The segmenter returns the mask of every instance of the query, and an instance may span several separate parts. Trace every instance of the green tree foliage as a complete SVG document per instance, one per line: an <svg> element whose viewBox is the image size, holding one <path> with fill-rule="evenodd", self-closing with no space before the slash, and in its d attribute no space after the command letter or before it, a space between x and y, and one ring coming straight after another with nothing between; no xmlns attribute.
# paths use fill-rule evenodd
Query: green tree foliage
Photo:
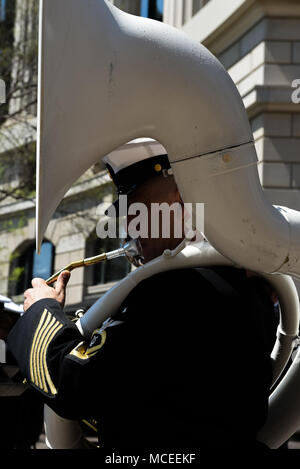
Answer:
<svg viewBox="0 0 300 469"><path fill-rule="evenodd" d="M6 82L6 104L0 106L0 203L8 199L27 200L34 197L35 177L36 104L37 100L38 14L38 2L34 0L6 0L4 20L0 22L0 78Z"/></svg>
<svg viewBox="0 0 300 469"><path fill-rule="evenodd" d="M4 8L4 2L2 5L1 12L0 31L0 75L1 79L5 81L6 86L7 100L10 93L11 75L11 70L13 59L14 30L15 10L15 0L9 0L5 2L5 11ZM5 116L7 116L8 110L8 102L0 107L0 124L5 120Z"/></svg>

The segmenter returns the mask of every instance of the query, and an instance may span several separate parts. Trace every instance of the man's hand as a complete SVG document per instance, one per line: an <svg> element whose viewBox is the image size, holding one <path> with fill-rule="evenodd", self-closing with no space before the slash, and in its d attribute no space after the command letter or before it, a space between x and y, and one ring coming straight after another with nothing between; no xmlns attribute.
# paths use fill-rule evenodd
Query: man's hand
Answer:
<svg viewBox="0 0 300 469"><path fill-rule="evenodd" d="M63 308L65 302L66 288L68 282L70 278L70 271L63 271L59 276L56 283L55 288L51 287L47 285L46 281L40 278L34 278L32 281L32 288L25 291L24 296L25 299L24 304L24 311L25 311L36 302L40 300L49 298L57 300Z"/></svg>

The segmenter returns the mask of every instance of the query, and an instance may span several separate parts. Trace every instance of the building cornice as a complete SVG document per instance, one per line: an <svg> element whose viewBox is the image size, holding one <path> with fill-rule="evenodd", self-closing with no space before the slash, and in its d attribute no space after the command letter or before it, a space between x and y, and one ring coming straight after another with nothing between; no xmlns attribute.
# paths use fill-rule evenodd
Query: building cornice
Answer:
<svg viewBox="0 0 300 469"><path fill-rule="evenodd" d="M237 40L254 25L259 22L262 18L267 17L293 18L300 17L300 2L297 0L273 1L275 0L232 0L228 1L220 0L210 0L196 15L182 27L182 30L192 38L202 43L214 54L218 55Z"/></svg>
<svg viewBox="0 0 300 469"><path fill-rule="evenodd" d="M300 104L293 103L291 97L293 90L291 87L283 86L255 86L247 95L242 98L249 117L250 119L259 113L267 111L274 112L299 112L300 108Z"/></svg>

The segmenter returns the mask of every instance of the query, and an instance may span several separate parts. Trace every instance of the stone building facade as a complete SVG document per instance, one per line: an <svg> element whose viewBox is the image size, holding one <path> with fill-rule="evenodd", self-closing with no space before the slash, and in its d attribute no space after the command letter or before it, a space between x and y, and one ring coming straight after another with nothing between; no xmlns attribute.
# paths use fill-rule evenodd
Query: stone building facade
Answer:
<svg viewBox="0 0 300 469"><path fill-rule="evenodd" d="M300 211L300 103L293 102L292 95L298 91L292 87L300 77L300 3L296 0L163 0L163 21L181 29L192 38L201 42L218 57L238 87L250 119L259 159L259 175L266 195L273 204L286 205ZM47 261L52 270L57 270L72 261L112 247L105 244L101 246L94 236L98 210L102 203L113 200L113 189L106 173L99 170L96 164L70 190L49 225L45 238L52 247L48 253ZM17 272L21 262L29 261L27 276L38 266L38 260L34 257L33 246L35 235L34 204L32 200L21 201L10 199L0 204L0 294L12 296L17 301L22 301L21 289L26 279L26 272ZM111 268L101 267L97 270L79 269L73 272L68 290L67 307L73 309L82 304L88 305L114 284L117 278L127 274L125 263L120 263ZM7 153L17 137L24 143L35 140L35 132L26 124L35 122L35 106L27 109L26 122L7 123L0 134L0 155ZM16 11L15 40L20 40L28 27L34 34L36 27L36 17L33 9L31 20L27 20L25 29L19 9L28 1L26 11L30 10L33 0L16 0ZM154 11L153 3L140 0L111 0L115 5L138 16L144 8ZM20 104L20 97L14 96L10 104L11 114ZM24 75L34 83L34 78L24 63ZM12 71L12 81L20 64L15 62ZM5 138L5 131L15 138ZM161 8L162 2L157 2L157 11ZM14 280L14 272L20 273Z"/></svg>
<svg viewBox="0 0 300 469"><path fill-rule="evenodd" d="M300 154L299 126L300 118L300 104L292 101L295 94L295 80L300 79L300 5L298 1L243 0L224 2L220 0L210 0L195 16L182 25L182 29L191 37L202 42L211 51L216 55L227 70L235 83L243 99L251 123L259 160L259 171L261 182L269 199L273 204L286 205L299 210L300 206L299 188ZM179 0L176 4L185 3Z"/></svg>
<svg viewBox="0 0 300 469"><path fill-rule="evenodd" d="M164 21L180 28L192 38L204 44L213 54L217 56L230 75L241 95L250 120L259 160L258 169L261 182L266 195L272 204L284 206L300 210L300 47L300 3L296 0L211 0L197 3L191 0L165 0ZM299 291L300 283L296 282Z"/></svg>

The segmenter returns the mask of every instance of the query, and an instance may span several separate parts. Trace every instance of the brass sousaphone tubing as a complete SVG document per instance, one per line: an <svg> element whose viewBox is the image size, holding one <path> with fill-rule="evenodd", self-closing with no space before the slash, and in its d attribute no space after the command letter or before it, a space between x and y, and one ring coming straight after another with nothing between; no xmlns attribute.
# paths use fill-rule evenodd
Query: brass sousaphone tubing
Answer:
<svg viewBox="0 0 300 469"><path fill-rule="evenodd" d="M53 284L58 278L59 274L66 270L70 272L75 269L81 267L87 266L94 265L103 261L110 260L123 256L127 256L128 259L136 265L140 265L142 257L141 254L141 248L139 242L136 240L131 240L127 242L122 248L105 253L100 254L96 256L75 261L67 265L54 274L45 281L49 285Z"/></svg>

